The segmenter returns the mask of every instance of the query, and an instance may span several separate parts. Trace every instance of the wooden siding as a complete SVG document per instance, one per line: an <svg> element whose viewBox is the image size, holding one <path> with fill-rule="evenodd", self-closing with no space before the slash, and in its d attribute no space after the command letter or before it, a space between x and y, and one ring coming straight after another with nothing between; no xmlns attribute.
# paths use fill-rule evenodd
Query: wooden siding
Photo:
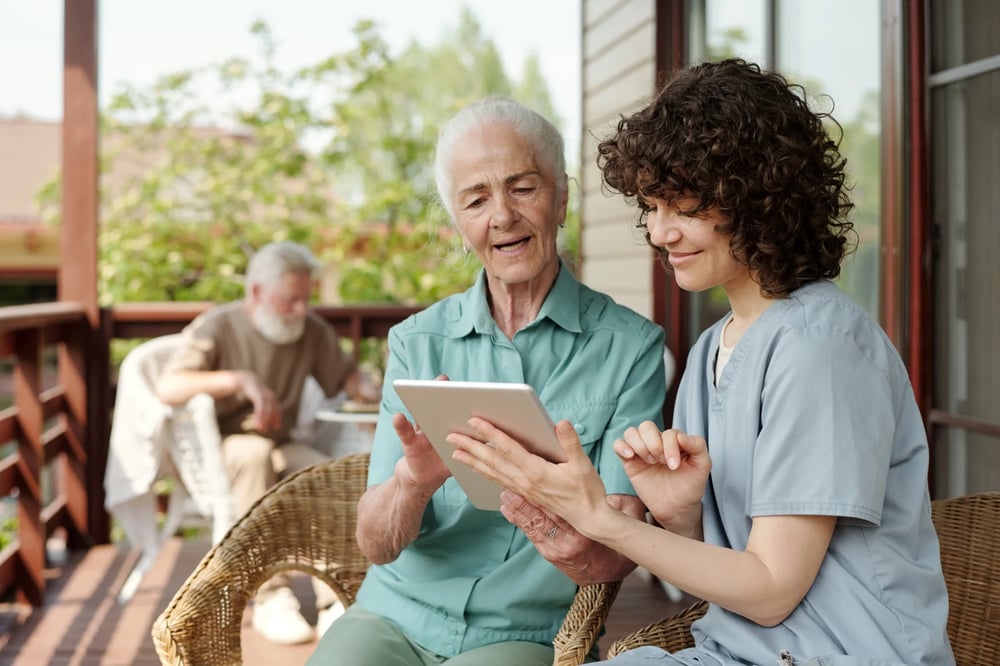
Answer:
<svg viewBox="0 0 1000 666"><path fill-rule="evenodd" d="M589 231L596 246L602 248L602 256L609 258L626 258L634 260L637 254L653 253L647 245L644 236L644 232L636 227L634 222L635 216L631 211L625 211L632 217L624 217L620 209L616 217L599 224L595 222L591 227Z"/></svg>
<svg viewBox="0 0 1000 666"><path fill-rule="evenodd" d="M608 195L602 191L600 174L595 163L596 143L612 130L619 117L640 107L653 91L655 79L655 30L656 4L651 0L582 0L582 87L581 188L582 192L581 221L582 279L588 284L611 295L620 302L647 316L652 316L653 292L649 277L654 260L641 235L633 227L637 212L616 195Z"/></svg>

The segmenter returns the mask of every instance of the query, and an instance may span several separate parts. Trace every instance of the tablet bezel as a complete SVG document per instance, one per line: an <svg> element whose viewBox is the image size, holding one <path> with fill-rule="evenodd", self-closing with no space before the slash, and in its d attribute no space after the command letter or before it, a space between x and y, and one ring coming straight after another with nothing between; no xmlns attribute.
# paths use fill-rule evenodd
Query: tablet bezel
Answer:
<svg viewBox="0 0 1000 666"><path fill-rule="evenodd" d="M565 454L555 434L553 422L532 387L522 383L399 379L393 381L393 387L417 425L424 433L470 500L478 509L499 510L501 486L452 458L453 446L444 439L452 432L460 432L474 438L480 437L470 429L467 422L474 416L488 421L521 443L531 452L554 462L565 462Z"/></svg>

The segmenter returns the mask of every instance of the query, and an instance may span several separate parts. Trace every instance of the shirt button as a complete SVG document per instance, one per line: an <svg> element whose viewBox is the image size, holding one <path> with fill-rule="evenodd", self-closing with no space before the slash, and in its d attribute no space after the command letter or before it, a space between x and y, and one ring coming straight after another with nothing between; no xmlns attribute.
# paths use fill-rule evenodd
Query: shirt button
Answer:
<svg viewBox="0 0 1000 666"><path fill-rule="evenodd" d="M582 434L586 431L586 427L584 424L580 423L576 423L572 425L577 433L578 434Z"/></svg>

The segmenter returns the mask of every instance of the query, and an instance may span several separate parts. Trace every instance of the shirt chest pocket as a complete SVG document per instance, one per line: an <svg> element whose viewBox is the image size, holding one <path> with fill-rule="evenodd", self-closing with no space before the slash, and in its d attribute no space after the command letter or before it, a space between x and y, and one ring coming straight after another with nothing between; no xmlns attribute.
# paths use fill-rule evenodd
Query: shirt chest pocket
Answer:
<svg viewBox="0 0 1000 666"><path fill-rule="evenodd" d="M603 398L599 399L585 399L562 401L549 401L546 406L554 424L564 419L569 421L573 426L585 451L591 454L595 446L599 441L603 440L608 429L614 427L612 421L617 405L617 400ZM618 432L610 433L619 438L623 433L628 424L624 424Z"/></svg>

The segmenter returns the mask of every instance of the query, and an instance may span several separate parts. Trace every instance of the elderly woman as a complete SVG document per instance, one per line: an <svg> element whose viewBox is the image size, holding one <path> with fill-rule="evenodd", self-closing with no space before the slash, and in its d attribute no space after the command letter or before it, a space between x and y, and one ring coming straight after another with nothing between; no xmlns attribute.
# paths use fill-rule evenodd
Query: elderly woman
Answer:
<svg viewBox="0 0 1000 666"><path fill-rule="evenodd" d="M439 193L466 245L484 265L477 282L468 291L446 298L391 330L381 413L371 459L368 490L359 503L357 536L361 549L372 562L355 605L324 634L309 663L366 666L442 664L479 666L548 665L553 659L552 641L579 585L620 579L636 565L615 551L585 538L570 526L511 496L499 513L475 508L425 437L411 423L391 383L397 378L470 380L526 383L532 385L554 420L568 419L608 490L607 503L616 510L640 520L645 512L611 447L629 425L646 420L660 422L665 389L662 329L578 282L558 257L557 236L565 217L568 199L563 140L552 123L510 99L490 98L462 109L439 133L435 167Z"/></svg>

